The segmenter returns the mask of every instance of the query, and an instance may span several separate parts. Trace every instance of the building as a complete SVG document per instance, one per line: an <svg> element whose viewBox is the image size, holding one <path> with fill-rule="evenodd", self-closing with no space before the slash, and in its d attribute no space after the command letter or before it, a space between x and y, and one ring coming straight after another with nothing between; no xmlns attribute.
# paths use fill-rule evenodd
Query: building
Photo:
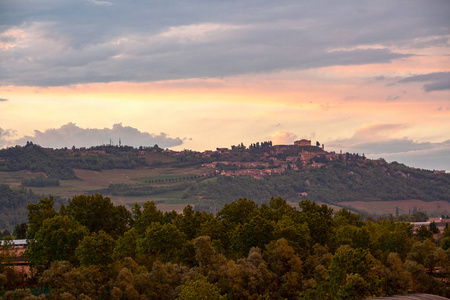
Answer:
<svg viewBox="0 0 450 300"><path fill-rule="evenodd" d="M302 139L300 140L294 141L294 145L299 146L311 146L311 140Z"/></svg>

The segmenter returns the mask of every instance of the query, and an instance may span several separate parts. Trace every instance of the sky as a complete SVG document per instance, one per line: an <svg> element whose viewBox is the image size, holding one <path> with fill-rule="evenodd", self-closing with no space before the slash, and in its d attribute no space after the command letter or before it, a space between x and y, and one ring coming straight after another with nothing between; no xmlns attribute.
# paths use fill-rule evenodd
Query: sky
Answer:
<svg viewBox="0 0 450 300"><path fill-rule="evenodd" d="M304 138L323 143L326 150L365 154L369 158L382 158L423 169L450 170L450 1L446 0L343 0L339 1L197 0L170 1L30 0L0 0L0 148L21 145L31 141L44 147L86 147L110 143L134 146L158 146L175 150L204 150L272 140L274 144L291 144L294 140Z"/></svg>

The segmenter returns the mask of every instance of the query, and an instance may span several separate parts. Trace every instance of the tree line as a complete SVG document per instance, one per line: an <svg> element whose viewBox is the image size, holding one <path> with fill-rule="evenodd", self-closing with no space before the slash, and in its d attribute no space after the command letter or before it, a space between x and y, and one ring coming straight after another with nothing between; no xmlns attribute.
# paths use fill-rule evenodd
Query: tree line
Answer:
<svg viewBox="0 0 450 300"><path fill-rule="evenodd" d="M53 198L43 198L38 203L28 205L28 219L27 236L29 244L25 256L34 270L31 278L22 278L9 264L0 264L0 284L5 298L20 297L40 300L44 295L33 295L31 287L39 287L55 299L320 299L356 299L419 292L450 296L443 277L447 276L450 265L450 231L447 227L436 241L430 234L414 234L411 223L384 219L368 221L361 220L360 216L345 209L335 212L328 207L308 200L301 201L296 209L281 198L271 198L268 203L259 205L253 201L243 198L225 205L216 215L196 211L188 204L181 214L159 211L154 202L147 202L142 206L135 204L130 212L123 206L114 206L109 198L98 195L77 195L56 211Z"/></svg>

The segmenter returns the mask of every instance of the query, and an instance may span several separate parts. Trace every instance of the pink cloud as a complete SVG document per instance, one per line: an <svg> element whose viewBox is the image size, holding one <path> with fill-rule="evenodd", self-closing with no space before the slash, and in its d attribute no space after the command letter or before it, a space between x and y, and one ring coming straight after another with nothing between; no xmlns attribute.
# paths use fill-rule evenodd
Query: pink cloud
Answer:
<svg viewBox="0 0 450 300"><path fill-rule="evenodd" d="M276 131L272 136L272 141L274 145L279 144L292 144L297 137L294 133L292 133L285 131Z"/></svg>

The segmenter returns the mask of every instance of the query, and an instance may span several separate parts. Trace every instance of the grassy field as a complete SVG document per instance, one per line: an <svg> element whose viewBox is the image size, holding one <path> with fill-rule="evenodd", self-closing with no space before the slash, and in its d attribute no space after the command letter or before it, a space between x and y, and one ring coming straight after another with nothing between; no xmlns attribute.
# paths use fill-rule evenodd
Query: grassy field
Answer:
<svg viewBox="0 0 450 300"><path fill-rule="evenodd" d="M183 192L179 191L172 191L167 193L152 196L138 197L114 196L109 196L113 202L117 205L124 205L127 207L131 208L135 202L142 206L145 202L150 201L155 201L157 207L162 211L170 211L174 210L180 212L189 204L195 208L195 203L192 202L192 200L184 199L181 198Z"/></svg>
<svg viewBox="0 0 450 300"><path fill-rule="evenodd" d="M0 183L3 184L7 184L11 186L20 186L23 178L24 179L34 178L38 176L45 176L45 174L41 172L31 173L33 172L25 171L17 171L13 172L0 172Z"/></svg>
<svg viewBox="0 0 450 300"><path fill-rule="evenodd" d="M142 204L148 201L156 201L158 208L164 211L172 211L170 210L182 211L187 204L196 205L190 200L186 200L182 199L182 191L173 191L161 194L144 197L133 197L113 196L109 195L105 192L110 184L134 184L143 183L150 180L177 179L192 175L198 176L200 172L197 168L185 168L181 169L175 168L151 168L147 169L136 169L132 170L126 169L119 169L99 171L83 170L75 170L75 174L80 179L72 180L60 180L60 186L50 187L31 187L27 188L38 194L59 196L66 199L69 199L76 195L85 194L101 191L106 196L110 197L115 204L130 207L136 202ZM0 172L0 183L9 185L12 187L20 187L23 178L33 178L39 175L45 175L42 173L33 173L26 171L20 171L16 172ZM164 182L164 185L169 185L173 182ZM153 185L157 186L160 184L156 183Z"/></svg>

